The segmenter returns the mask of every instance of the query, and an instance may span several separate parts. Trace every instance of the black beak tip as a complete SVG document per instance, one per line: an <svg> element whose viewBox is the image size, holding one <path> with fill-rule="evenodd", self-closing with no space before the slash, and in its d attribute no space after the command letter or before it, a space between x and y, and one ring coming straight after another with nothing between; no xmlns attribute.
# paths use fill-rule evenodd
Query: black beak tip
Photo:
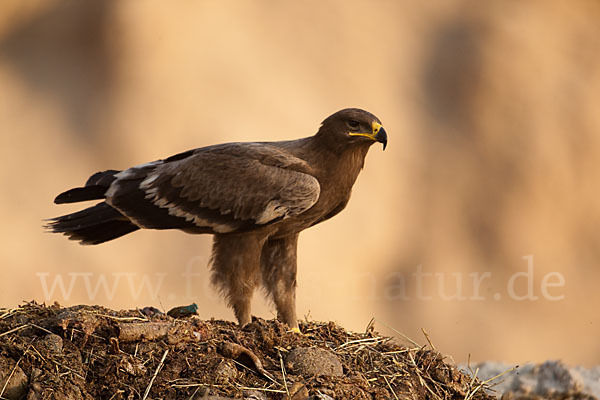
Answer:
<svg viewBox="0 0 600 400"><path fill-rule="evenodd" d="M375 139L379 142L383 144L383 150L385 150L387 145L387 134L384 128L382 127L381 127L375 137Z"/></svg>

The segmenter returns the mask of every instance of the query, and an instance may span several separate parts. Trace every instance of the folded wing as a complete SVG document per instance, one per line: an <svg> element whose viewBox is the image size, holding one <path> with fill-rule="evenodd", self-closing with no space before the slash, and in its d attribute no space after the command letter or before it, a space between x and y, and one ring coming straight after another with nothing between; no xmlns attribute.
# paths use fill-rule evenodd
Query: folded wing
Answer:
<svg viewBox="0 0 600 400"><path fill-rule="evenodd" d="M206 147L126 170L118 174L106 193L107 202L139 226L144 228L167 229L175 228L208 233L223 233L245 231L303 213L315 204L319 198L320 188L318 181L310 173L310 169L306 162L276 147L262 143L231 143L222 145Z"/></svg>

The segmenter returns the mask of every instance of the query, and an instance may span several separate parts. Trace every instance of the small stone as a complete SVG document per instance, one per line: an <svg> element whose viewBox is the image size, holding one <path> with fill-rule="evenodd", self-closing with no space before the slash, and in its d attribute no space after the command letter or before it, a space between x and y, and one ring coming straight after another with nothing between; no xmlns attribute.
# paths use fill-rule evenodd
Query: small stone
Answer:
<svg viewBox="0 0 600 400"><path fill-rule="evenodd" d="M289 353L286 359L286 366L291 372L297 375L301 375L306 377L319 376L343 376L343 371L342 364L335 354L327 350L319 348L296 348Z"/></svg>
<svg viewBox="0 0 600 400"><path fill-rule="evenodd" d="M140 312L144 315L148 317L151 317L159 315L163 315L165 314L158 309L154 307L148 306L150 307L145 307L140 310Z"/></svg>
<svg viewBox="0 0 600 400"><path fill-rule="evenodd" d="M63 339L59 335L53 334L47 334L36 344L36 348L41 351L50 354L61 354L63 351Z"/></svg>
<svg viewBox="0 0 600 400"><path fill-rule="evenodd" d="M221 360L215 369L215 379L218 384L227 384L236 378L238 373L236 368L232 361L223 359L225 360Z"/></svg>
<svg viewBox="0 0 600 400"><path fill-rule="evenodd" d="M244 390L243 392L243 396L244 400L268 400L268 399L264 393L256 390Z"/></svg>
<svg viewBox="0 0 600 400"><path fill-rule="evenodd" d="M537 386L535 392L543 396L548 395L568 393L576 393L581 391L584 386L583 380L580 374L576 371L568 367L560 361L547 361L540 365L533 368L533 372L537 377Z"/></svg>

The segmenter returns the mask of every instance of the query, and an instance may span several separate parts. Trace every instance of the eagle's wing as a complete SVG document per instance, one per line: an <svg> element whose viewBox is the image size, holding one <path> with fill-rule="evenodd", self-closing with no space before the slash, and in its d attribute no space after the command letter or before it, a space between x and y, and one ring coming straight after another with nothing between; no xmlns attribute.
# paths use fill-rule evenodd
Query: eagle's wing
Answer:
<svg viewBox="0 0 600 400"><path fill-rule="evenodd" d="M142 228L178 228L210 233L223 233L247 230L303 213L315 204L319 198L320 186L316 178L310 174L310 168L306 162L277 147L264 143L231 143L197 149L162 160L131 168L115 175L116 179L106 193L107 202Z"/></svg>

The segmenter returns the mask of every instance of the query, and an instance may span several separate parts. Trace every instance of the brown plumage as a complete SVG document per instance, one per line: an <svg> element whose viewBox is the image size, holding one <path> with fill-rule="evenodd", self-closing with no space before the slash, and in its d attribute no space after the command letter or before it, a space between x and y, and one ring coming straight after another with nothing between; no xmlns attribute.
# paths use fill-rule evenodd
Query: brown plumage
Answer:
<svg viewBox="0 0 600 400"><path fill-rule="evenodd" d="M117 238L140 228L157 229L180 229L189 233L207 233L215 235L211 260L212 281L224 295L241 325L251 322L250 301L255 287L261 283L271 296L276 306L279 318L297 330L295 302L297 239L302 230L333 217L347 205L354 182L363 166L368 149L375 141L387 144L387 134L374 115L359 109L344 109L325 119L316 135L292 141L248 143L229 143L195 149L161 160L119 171L111 170L97 173L90 177L84 187L71 189L57 196L55 204L104 199L101 203L76 213L54 218L46 225L51 231L61 233L84 244L97 244Z"/></svg>

